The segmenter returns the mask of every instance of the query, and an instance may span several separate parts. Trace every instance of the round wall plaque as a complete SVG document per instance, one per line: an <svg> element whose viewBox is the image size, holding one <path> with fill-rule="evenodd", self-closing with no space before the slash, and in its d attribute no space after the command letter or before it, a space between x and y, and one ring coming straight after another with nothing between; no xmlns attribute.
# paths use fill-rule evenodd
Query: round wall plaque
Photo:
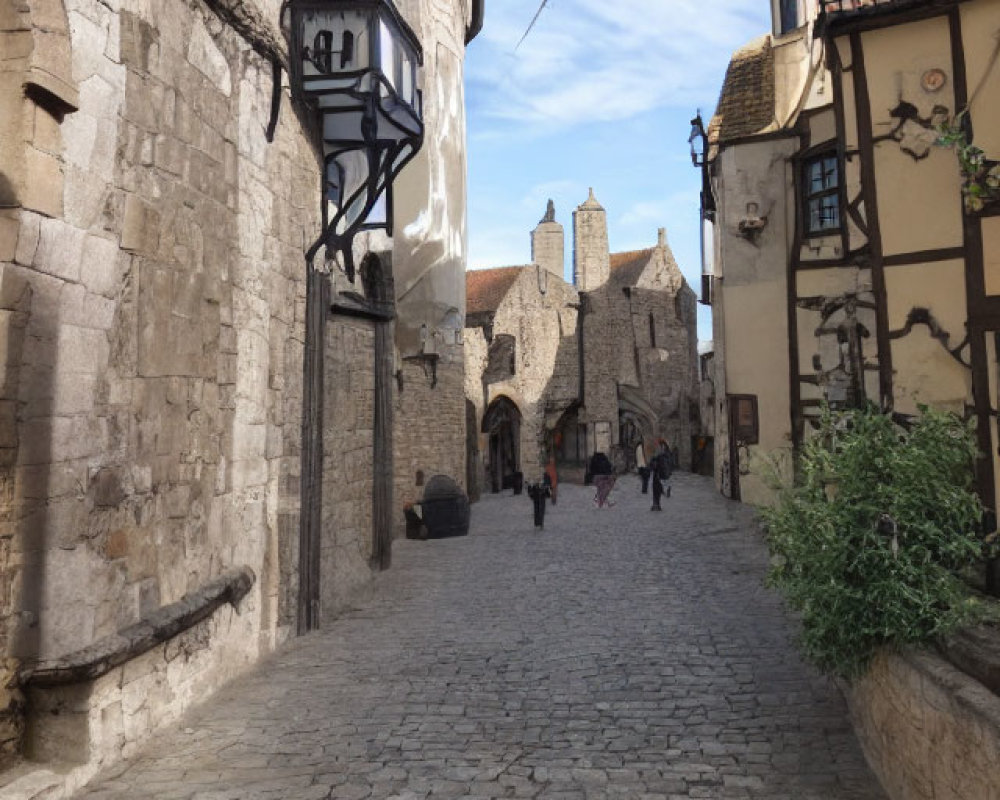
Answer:
<svg viewBox="0 0 1000 800"><path fill-rule="evenodd" d="M921 78L921 84L923 89L928 92L936 92L940 90L946 82L946 75L944 71L938 68L934 68L924 72Z"/></svg>

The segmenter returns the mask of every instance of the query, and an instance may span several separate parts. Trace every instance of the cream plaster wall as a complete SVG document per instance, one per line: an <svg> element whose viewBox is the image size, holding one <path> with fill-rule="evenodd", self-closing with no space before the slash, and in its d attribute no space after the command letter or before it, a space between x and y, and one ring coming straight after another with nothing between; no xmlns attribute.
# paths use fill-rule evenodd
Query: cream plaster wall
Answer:
<svg viewBox="0 0 1000 800"><path fill-rule="evenodd" d="M971 403L971 369L957 362L931 334L927 325L916 325L909 335L892 341L892 354L896 410L902 413L916 413L918 402L964 415L966 403ZM886 268L885 270L890 331L904 328L907 316L913 308L927 308L944 332L949 333L948 346L955 349L966 336L966 305L964 263L960 260L929 264Z"/></svg>
<svg viewBox="0 0 1000 800"><path fill-rule="evenodd" d="M782 462L787 458L791 446L790 427L787 314L786 294L780 282L762 281L748 286L722 287L727 330L740 333L738 337L731 337L727 343L726 376L726 391L730 394L752 394L758 397L760 441L742 454L750 458L740 466L752 474L741 476L742 501L753 504L767 503L772 495L765 482L766 465L772 461Z"/></svg>
<svg viewBox="0 0 1000 800"><path fill-rule="evenodd" d="M784 462L790 445L790 426L787 309L787 264L793 236L795 213L788 201L792 191L791 172L786 160L794 151L798 140L790 138L743 144L723 148L715 163L715 188L719 206L716 233L715 273L718 277L713 313L717 367L722 381L717 380L715 455L716 472L724 493L731 491L724 473L730 461L730 438L726 394L750 394L758 396L760 442L741 453L741 469L752 473L740 477L741 498L750 503L766 503L770 495L759 471L766 461ZM749 202L757 203L760 215L768 218L768 223L755 244L740 235L738 227Z"/></svg>
<svg viewBox="0 0 1000 800"><path fill-rule="evenodd" d="M977 2L960 4L959 8L965 56L968 88L970 95L978 89L978 95L972 99L971 115L974 129L974 142L985 151L988 158L1000 160L1000 105L994 101L1000 94L1000 65L994 62L990 67L998 41L997 37L1000 32L1000 0L977 0Z"/></svg>

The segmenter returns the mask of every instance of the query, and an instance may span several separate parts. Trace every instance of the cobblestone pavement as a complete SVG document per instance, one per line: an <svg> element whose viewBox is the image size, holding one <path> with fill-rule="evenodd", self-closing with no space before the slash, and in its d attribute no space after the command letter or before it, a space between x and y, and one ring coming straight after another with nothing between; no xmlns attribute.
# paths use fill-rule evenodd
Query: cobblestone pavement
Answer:
<svg viewBox="0 0 1000 800"><path fill-rule="evenodd" d="M142 755L94 783L80 796L95 800L264 800L479 798L764 798L794 800L854 800L883 797L860 752L836 688L801 663L792 646L793 626L777 598L761 586L767 557L743 507L718 497L708 479L679 475L661 513L652 513L635 477L622 478L613 494L614 508L595 509L590 488L561 485L558 506L548 508L545 531L536 533L527 496L488 496L474 506L471 536L426 542L397 541L392 570L378 577L372 596L313 636L298 639L154 740Z"/></svg>

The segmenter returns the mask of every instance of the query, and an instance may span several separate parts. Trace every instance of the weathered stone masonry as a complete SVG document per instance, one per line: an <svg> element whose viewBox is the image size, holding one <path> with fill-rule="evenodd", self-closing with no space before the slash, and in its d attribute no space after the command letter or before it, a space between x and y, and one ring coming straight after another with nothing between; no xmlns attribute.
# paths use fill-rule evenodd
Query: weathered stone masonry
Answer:
<svg viewBox="0 0 1000 800"><path fill-rule="evenodd" d="M197 668L158 671L155 654L128 669L129 694L144 694L150 681L170 688L137 707L111 693L104 700L125 714L128 734L173 717L204 690L238 671L289 631L292 624L296 530L303 287L302 242L315 231L316 154L293 114L283 117L272 145L263 136L270 109L271 66L212 11L198 3L156 2L129 5L116 13L100 3L70 1L63 12L61 40L79 96L78 110L51 104L44 95L27 91L26 108L47 125L28 126L25 152L41 148L55 168L42 173L30 166L22 184L13 187L3 229L17 231L1 254L2 308L15 333L4 341L3 550L3 650L10 667L75 651L197 588L230 566L250 566L258 580L236 616L186 644L185 664L199 651ZM4 20L8 38L32 30L39 57L45 56L50 29L60 26L60 3L27 4L18 19ZM95 732L83 760L117 757L121 731ZM13 706L5 739L14 744L21 722ZM17 80L7 79L4 103L16 102ZM16 153L6 152L2 170L16 163Z"/></svg>
<svg viewBox="0 0 1000 800"><path fill-rule="evenodd" d="M264 135L271 116L273 62L285 60L277 0L129 0L121 6L86 0L13 0L0 7L0 474L0 749L12 754L24 740L24 695L16 676L29 680L33 665L82 650L188 595L235 568L253 576L253 586L236 608L224 606L186 632L71 691L32 690L28 720L40 709L59 709L60 727L29 726L27 747L41 757L66 757L84 764L67 779L70 786L136 745L150 728L165 723L296 630L298 607L306 248L320 233L318 180L320 160L307 117L284 96L272 143ZM396 195L397 241L379 245L395 251L397 285L402 287L395 366L406 395L396 391L396 512L418 471L464 477L461 314L465 247L464 106L459 102L464 39L481 24L482 4L406 0L399 7L425 43L424 87L427 140ZM320 601L328 618L372 575L374 322L330 315L322 347L326 364Z"/></svg>
<svg viewBox="0 0 1000 800"><path fill-rule="evenodd" d="M639 442L645 449L645 458L652 457L656 439L665 438L685 469L691 462L691 438L703 433L699 400L695 297L676 264L661 228L655 248L609 254L606 213L592 193L574 212L574 286L562 280L563 233L551 205L531 237L535 265L468 272L467 276L466 365L465 393L470 407L470 455L481 488L500 488L519 470L525 480L538 481L545 463L553 452L561 467L580 468L597 449L608 453L622 469L634 467Z"/></svg>

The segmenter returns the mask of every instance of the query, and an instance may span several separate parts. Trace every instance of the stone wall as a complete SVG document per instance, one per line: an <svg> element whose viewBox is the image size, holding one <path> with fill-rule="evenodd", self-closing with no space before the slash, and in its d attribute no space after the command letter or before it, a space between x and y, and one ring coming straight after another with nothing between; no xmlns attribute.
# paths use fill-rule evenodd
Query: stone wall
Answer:
<svg viewBox="0 0 1000 800"><path fill-rule="evenodd" d="M394 467L394 504L392 519L397 534L403 531L402 504L419 498L424 488L416 484L418 471L427 479L436 474L446 474L464 487L466 480L466 445L462 332L464 313L464 274L467 260L466 177L466 141L464 87L465 38L471 4L462 0L400 0L399 9L421 37L424 53L424 146L400 176L394 189L393 266L397 304L395 331L399 380L393 413Z"/></svg>
<svg viewBox="0 0 1000 800"><path fill-rule="evenodd" d="M226 604L206 619L163 644L131 660L95 680L64 686L29 690L29 701L33 712L29 720L24 751L35 762L58 764L65 771L46 793L35 794L27 789L41 777L36 772L22 783L16 780L2 790L12 797L59 797L78 788L102 769L136 754L148 730L175 722L183 712L212 692L220 682L234 677L252 665L254 658L244 641L256 636L254 599L247 597L237 610Z"/></svg>
<svg viewBox="0 0 1000 800"><path fill-rule="evenodd" d="M696 299L691 289L685 284L672 295L661 290L638 288L632 292L629 302L632 340L635 344L635 360L638 366L639 384L656 413L654 436L665 438L672 450L676 451L679 465L686 470L691 462L691 437L701 432L700 390L697 370ZM655 347L650 341L650 317L655 325Z"/></svg>
<svg viewBox="0 0 1000 800"><path fill-rule="evenodd" d="M285 88L273 143L264 136L271 114L272 60L285 47L277 26L280 0L147 0L122 6L95 0L25 0L0 7L0 347L0 753L15 750L23 732L22 698L13 678L21 664L74 651L145 616L232 567L249 566L258 579L233 624L199 627L199 658L175 660L159 675L149 714L122 701L126 745L201 696L294 631L297 617L305 274L304 251L320 232L318 182L321 158ZM396 404L400 474L440 471L464 479L461 325L465 235L464 104L461 99L467 4L458 0L402 0L401 9L424 43L425 146L396 193L399 323L419 345L401 347L400 376L409 393ZM372 336L370 325L336 319L328 327L326 477L321 568L330 575L322 602L331 615L370 577L372 454ZM441 356L435 388L423 365L405 357L427 353L426 342ZM113 708L115 700L94 696L98 708Z"/></svg>
<svg viewBox="0 0 1000 800"><path fill-rule="evenodd" d="M365 589L371 577L370 561L373 550L372 494L373 486L374 399L374 324L368 321L334 316L327 324L325 358L323 493L320 553L320 622L334 618L354 596Z"/></svg>
<svg viewBox="0 0 1000 800"><path fill-rule="evenodd" d="M880 654L865 677L849 688L847 695L854 723L867 757L890 798L894 800L984 800L995 797L1000 778L1000 699L979 683L930 652L909 650L898 654Z"/></svg>
<svg viewBox="0 0 1000 800"><path fill-rule="evenodd" d="M526 480L538 481L544 466L545 422L547 417L556 416L578 398L579 366L577 339L577 308L579 297L573 288L541 267L524 267L495 314L492 327L493 337L507 333L515 338L515 371L510 378L483 386L482 379L487 362L488 343L481 327L466 329L467 348L465 394L475 407L477 423L481 424L486 409L497 397L505 396L514 402L522 416L520 435L521 470ZM477 427L480 454L488 458L488 439ZM482 486L490 485L483 474Z"/></svg>
<svg viewBox="0 0 1000 800"><path fill-rule="evenodd" d="M554 221L543 221L531 232L531 257L532 263L544 268L560 280L564 280L565 260L565 254L564 231L562 225Z"/></svg>
<svg viewBox="0 0 1000 800"><path fill-rule="evenodd" d="M591 188L588 199L573 212L574 245L574 285L581 291L590 291L598 289L606 284L610 273L607 223L605 210L597 201Z"/></svg>
<svg viewBox="0 0 1000 800"><path fill-rule="evenodd" d="M394 461L395 471L393 528L396 535L401 535L405 529L402 507L404 503L420 501L426 481L438 473L448 475L464 488L466 484L466 431L464 345L441 346L436 362L420 358L401 359L394 394Z"/></svg>
<svg viewBox="0 0 1000 800"><path fill-rule="evenodd" d="M632 339L631 323L627 301L619 288L607 282L603 287L591 292L581 292L581 311L583 315L582 344L584 355L584 408L578 421L588 424L588 443L591 454L597 449L611 455L611 448L618 443L619 431L618 381L623 380L631 385L637 385L636 362ZM595 432L594 425L605 425L610 438L603 443Z"/></svg>
<svg viewBox="0 0 1000 800"><path fill-rule="evenodd" d="M203 4L159 0L116 11L95 0L67 0L65 14L73 79L79 87L79 109L45 106L45 95L17 93L27 115L48 121L32 128L58 166L45 184L52 200L44 205L18 195L19 209L6 212L0 267L0 314L14 332L0 343L4 453L0 485L0 584L4 589L0 642L9 665L74 651L196 588L230 566L250 566L258 578L234 638L210 642L210 647L235 648L224 661L209 657L198 684L205 691L292 631L295 613L304 277L303 244L320 229L315 200L318 160L295 115L284 109L273 144L264 137L270 109L271 67L250 44ZM124 723L131 737L160 719L159 712ZM18 23L44 28L52 24L46 15ZM168 702L181 709L179 688Z"/></svg>

